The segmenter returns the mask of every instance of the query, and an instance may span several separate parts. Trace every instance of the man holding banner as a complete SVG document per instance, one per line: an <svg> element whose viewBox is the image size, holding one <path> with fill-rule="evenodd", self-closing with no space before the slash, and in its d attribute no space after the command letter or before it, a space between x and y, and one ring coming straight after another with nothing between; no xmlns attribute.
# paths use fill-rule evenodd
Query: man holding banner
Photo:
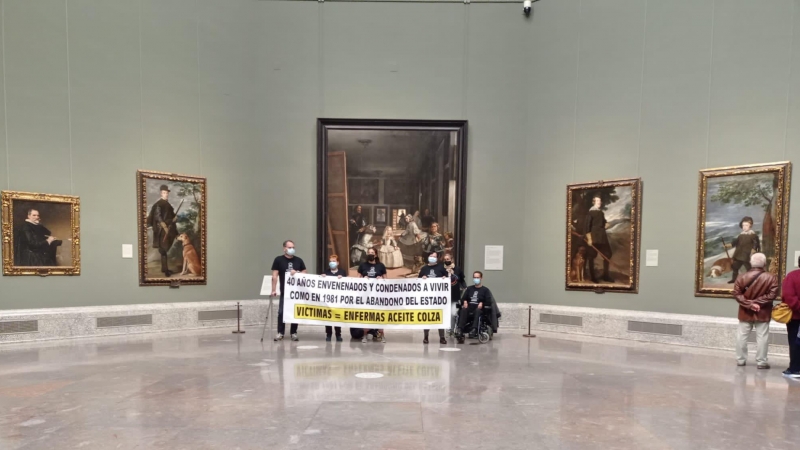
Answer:
<svg viewBox="0 0 800 450"><path fill-rule="evenodd" d="M434 251L428 254L428 265L422 268L417 276L422 279L433 278L447 278L450 282L450 276L445 267L438 263L438 253ZM439 329L440 344L447 344L445 337L445 333L444 329ZM423 344L429 344L429 329L424 329L424 335Z"/></svg>
<svg viewBox="0 0 800 450"><path fill-rule="evenodd" d="M272 291L271 296L275 297L278 281L280 281L280 298L278 312L278 333L274 339L275 342L283 340L286 325L284 321L284 302L286 287L286 274L288 273L292 276L298 273L307 273L306 267L302 259L295 256L295 251L294 244L291 240L287 240L283 244L284 253L280 256L276 257L272 266ZM297 323L291 322L290 328L291 338L292 341L298 341L297 331L298 327Z"/></svg>

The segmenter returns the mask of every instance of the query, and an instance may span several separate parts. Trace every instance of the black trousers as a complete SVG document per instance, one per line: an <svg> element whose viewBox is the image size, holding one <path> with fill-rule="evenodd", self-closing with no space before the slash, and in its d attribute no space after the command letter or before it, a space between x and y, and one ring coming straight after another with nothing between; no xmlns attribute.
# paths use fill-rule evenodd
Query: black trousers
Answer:
<svg viewBox="0 0 800 450"><path fill-rule="evenodd" d="M445 330L443 329L439 329L438 332L440 338L445 338ZM425 337L427 338L429 334L430 329L425 329L424 332Z"/></svg>
<svg viewBox="0 0 800 450"><path fill-rule="evenodd" d="M478 310L476 305L470 304L467 309L461 308L459 316L459 328L462 332L465 332L465 327L469 319L472 315L472 323L471 330L477 331L478 326L478 322L483 310Z"/></svg>
<svg viewBox="0 0 800 450"><path fill-rule="evenodd" d="M341 335L341 327L337 326L335 327L329 326L327 326L325 327L327 336L331 336L333 331L333 328L335 328L335 332L337 337L340 337Z"/></svg>
<svg viewBox="0 0 800 450"><path fill-rule="evenodd" d="M751 264L748 262L743 261L733 260L732 264L732 281L736 280L739 274L739 272L742 266L744 266L746 270L747 271L751 270Z"/></svg>
<svg viewBox="0 0 800 450"><path fill-rule="evenodd" d="M283 320L283 310L284 302L283 293L282 291L279 303L278 312L278 333L285 334L285 329L286 325ZM290 325L290 330L291 334L295 334L298 328L298 324L294 323Z"/></svg>
<svg viewBox="0 0 800 450"><path fill-rule="evenodd" d="M787 335L789 348L790 358L789 370L793 372L800 372L800 345L797 341L797 336L800 329L800 321L794 320L787 323Z"/></svg>

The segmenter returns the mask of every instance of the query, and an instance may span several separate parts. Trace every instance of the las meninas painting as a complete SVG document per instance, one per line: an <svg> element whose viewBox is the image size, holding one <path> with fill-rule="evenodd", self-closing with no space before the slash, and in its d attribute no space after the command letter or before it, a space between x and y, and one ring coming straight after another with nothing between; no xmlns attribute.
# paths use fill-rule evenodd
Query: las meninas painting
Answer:
<svg viewBox="0 0 800 450"><path fill-rule="evenodd" d="M750 255L759 252L764 253L767 258L767 269L781 279L785 274L786 247L789 189L791 166L788 162L775 163L704 170L700 172L699 190L698 233L695 290L696 296L730 297L736 277L750 269Z"/></svg>
<svg viewBox="0 0 800 450"><path fill-rule="evenodd" d="M617 291L635 293L638 289L638 278L641 211L641 179L629 179L567 185L567 221L566 290Z"/></svg>

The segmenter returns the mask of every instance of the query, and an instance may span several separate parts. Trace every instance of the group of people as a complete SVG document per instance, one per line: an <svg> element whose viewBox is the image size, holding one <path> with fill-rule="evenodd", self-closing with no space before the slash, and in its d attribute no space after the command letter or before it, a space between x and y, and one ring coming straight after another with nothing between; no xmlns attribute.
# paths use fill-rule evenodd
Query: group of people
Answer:
<svg viewBox="0 0 800 450"><path fill-rule="evenodd" d="M770 322L772 318L773 302L777 297L779 288L778 277L766 270L767 257L762 253L753 253L747 264L749 271L736 277L734 283L733 294L739 305L738 315L739 327L736 350L737 365L741 367L747 365L748 343L749 334L754 330L756 334L756 359L757 369L771 369L768 360L769 334ZM787 377L800 379L800 345L798 345L798 331L800 331L800 269L787 274L782 285L782 300L791 310L793 318L786 324L787 329L790 359L789 367L782 374Z"/></svg>
<svg viewBox="0 0 800 450"><path fill-rule="evenodd" d="M440 258L438 251L427 252L427 263L418 273L418 278L448 278L451 284L451 300L461 311L459 315L459 330L466 330L471 323L470 335L474 335L477 331L480 316L487 310L494 307L494 300L490 290L483 285L483 274L479 270L473 273L472 285L467 288L464 272L456 266L452 254L446 253ZM307 273L307 269L302 259L296 256L295 244L290 240L283 242L283 254L275 258L272 267L272 296L276 296L278 283L281 287L278 311L278 332L274 340L279 341L284 340L286 325L283 319L284 290L286 275L292 276L297 273ZM357 272L360 278L383 279L387 278L387 270L374 248L368 248L366 254L366 260L358 266ZM330 255L328 266L320 276L333 276L339 278L348 276L346 270L340 268L340 261L338 255ZM386 343L386 337L383 329L363 329L362 343L366 343L370 340ZM342 342L341 327L326 326L326 341L331 341L334 335L337 342ZM297 324L290 324L290 340L298 341ZM444 329L439 329L440 344L447 344ZM429 344L429 330L425 329L423 343ZM458 343L464 343L464 333L459 333Z"/></svg>

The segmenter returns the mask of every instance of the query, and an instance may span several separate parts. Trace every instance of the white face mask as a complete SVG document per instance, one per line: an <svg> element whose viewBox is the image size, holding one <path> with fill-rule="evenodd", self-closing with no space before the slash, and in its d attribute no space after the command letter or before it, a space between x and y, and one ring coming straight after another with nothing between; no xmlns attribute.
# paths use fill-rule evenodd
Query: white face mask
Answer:
<svg viewBox="0 0 800 450"><path fill-rule="evenodd" d="M428 261L430 264L434 264L436 263L438 259L435 257L430 257L429 256Z"/></svg>
<svg viewBox="0 0 800 450"><path fill-rule="evenodd" d="M330 261L329 263L329 267L332 269L336 269L338 267L338 263L334 261Z"/></svg>
<svg viewBox="0 0 800 450"><path fill-rule="evenodd" d="M286 252L287 255L292 256L295 254L295 249L292 247L287 249Z"/></svg>

